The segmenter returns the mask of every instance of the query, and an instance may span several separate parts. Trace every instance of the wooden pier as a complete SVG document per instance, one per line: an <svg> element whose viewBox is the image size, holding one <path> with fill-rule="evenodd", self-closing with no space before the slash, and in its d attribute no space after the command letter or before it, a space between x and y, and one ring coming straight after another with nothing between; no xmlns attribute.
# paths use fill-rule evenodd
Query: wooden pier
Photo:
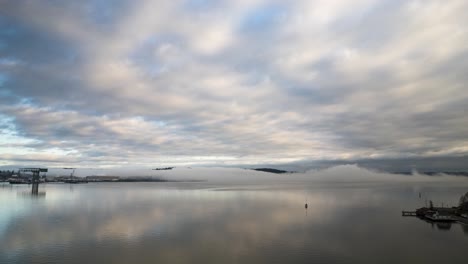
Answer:
<svg viewBox="0 0 468 264"><path fill-rule="evenodd" d="M416 211L402 211L402 216L417 216Z"/></svg>

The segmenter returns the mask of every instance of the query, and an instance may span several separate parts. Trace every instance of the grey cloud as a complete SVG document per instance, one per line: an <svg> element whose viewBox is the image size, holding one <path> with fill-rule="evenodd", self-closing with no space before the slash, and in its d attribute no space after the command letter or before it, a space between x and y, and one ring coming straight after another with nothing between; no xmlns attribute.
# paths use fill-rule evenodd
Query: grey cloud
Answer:
<svg viewBox="0 0 468 264"><path fill-rule="evenodd" d="M140 154L148 164L171 156L195 163L201 157L217 162L245 164L309 160L351 160L381 157L405 157L454 156L467 154L466 106L468 98L464 91L468 37L464 28L462 10L466 4L459 0L444 4L432 1L420 4L410 1L360 1L352 14L345 2L326 7L319 2L300 1L289 5L278 17L268 6L285 3L260 1L226 1L199 5L192 2L175 2L168 4L148 0L139 3L128 1L112 2L112 9L104 0L74 3L2 1L0 26L0 57L18 60L16 65L0 65L0 70L8 79L0 85L1 114L13 119L14 128L9 128L18 138L36 140L23 145L30 155L56 148L80 161L92 163L137 162ZM243 30L249 23L248 17L262 11L262 7L275 20Z"/></svg>

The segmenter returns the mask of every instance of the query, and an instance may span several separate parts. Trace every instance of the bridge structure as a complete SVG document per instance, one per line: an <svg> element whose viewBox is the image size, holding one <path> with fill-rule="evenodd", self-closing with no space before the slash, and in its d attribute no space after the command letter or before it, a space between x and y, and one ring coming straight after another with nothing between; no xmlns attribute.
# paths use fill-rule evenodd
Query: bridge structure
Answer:
<svg viewBox="0 0 468 264"><path fill-rule="evenodd" d="M33 173L32 182L32 193L33 195L37 195L38 193L38 188L40 181L40 173L43 172L48 172L48 169L46 168L20 168L19 171L24 172L31 172Z"/></svg>
<svg viewBox="0 0 468 264"><path fill-rule="evenodd" d="M48 172L48 169L46 168L20 168L19 171L24 172L32 172L33 174L32 181L33 185L35 183L39 183L40 179L40 173L43 172Z"/></svg>

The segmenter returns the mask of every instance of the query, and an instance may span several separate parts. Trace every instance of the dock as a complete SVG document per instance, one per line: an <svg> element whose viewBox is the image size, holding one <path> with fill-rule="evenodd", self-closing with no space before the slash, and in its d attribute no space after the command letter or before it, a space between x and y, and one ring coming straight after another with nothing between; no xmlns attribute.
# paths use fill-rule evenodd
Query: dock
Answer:
<svg viewBox="0 0 468 264"><path fill-rule="evenodd" d="M402 216L417 216L416 211L402 211Z"/></svg>
<svg viewBox="0 0 468 264"><path fill-rule="evenodd" d="M468 225L468 218L457 216L456 218L455 216L455 221L460 224L464 225Z"/></svg>

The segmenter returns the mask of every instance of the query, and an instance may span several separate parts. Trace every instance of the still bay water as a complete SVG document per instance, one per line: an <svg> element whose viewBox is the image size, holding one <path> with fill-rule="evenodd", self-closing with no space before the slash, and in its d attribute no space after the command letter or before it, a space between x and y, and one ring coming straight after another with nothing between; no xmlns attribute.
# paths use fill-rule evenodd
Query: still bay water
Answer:
<svg viewBox="0 0 468 264"><path fill-rule="evenodd" d="M468 191L468 183L374 183L353 182L337 183L298 182L239 184L200 182L130 183L41 184L39 196L31 196L29 185L12 185L0 183L0 263L426 263L468 263L468 227L460 224L437 225L412 217L401 217L401 210L422 207L429 197L437 203L456 205L460 196ZM307 200L308 209L303 208Z"/></svg>

